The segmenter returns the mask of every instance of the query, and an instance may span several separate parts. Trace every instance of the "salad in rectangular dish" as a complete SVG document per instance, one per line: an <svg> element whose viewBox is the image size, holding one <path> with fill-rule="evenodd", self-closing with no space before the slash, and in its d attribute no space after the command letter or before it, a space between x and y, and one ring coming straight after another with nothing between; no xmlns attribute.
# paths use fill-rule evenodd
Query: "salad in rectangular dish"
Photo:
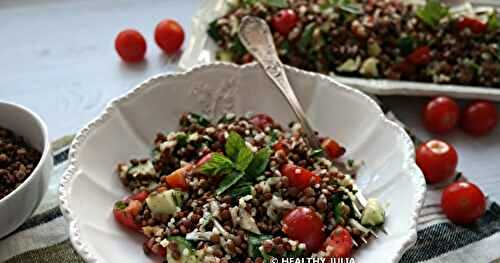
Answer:
<svg viewBox="0 0 500 263"><path fill-rule="evenodd" d="M215 123L195 113L187 113L180 117L180 130L157 134L150 158L132 160L117 165L117 173L124 186L131 190L131 196L115 203L113 214L118 223L145 236L144 253L158 257L167 262L269 262L271 257L316 257L339 258L351 257L355 250L373 236L374 230L384 224L385 218L384 210L376 199L371 198L362 210L355 205L357 188L355 182L356 171L362 163L341 158L346 149L333 139L321 136L321 149L312 149L306 143L299 124L292 123L285 129L266 114L260 114L238 117L233 114L226 114Z"/></svg>
<svg viewBox="0 0 500 263"><path fill-rule="evenodd" d="M208 34L218 45L217 59L241 64L249 62L253 59L240 42L237 35L240 20L247 15L258 16L268 21L273 32L273 37L281 59L284 63L304 69L334 75L354 77L475 86L500 87L500 17L494 9L465 15L451 12L449 7L436 0L428 0L423 7L396 0L375 1L371 0L356 1L352 0L240 0L227 2L231 6L226 14L212 21L208 27Z"/></svg>

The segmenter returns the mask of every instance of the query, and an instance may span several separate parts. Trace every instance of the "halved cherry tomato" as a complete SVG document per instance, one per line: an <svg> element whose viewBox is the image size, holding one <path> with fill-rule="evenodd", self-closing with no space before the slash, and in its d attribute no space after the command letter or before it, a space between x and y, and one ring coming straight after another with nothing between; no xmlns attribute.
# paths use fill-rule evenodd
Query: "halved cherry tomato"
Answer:
<svg viewBox="0 0 500 263"><path fill-rule="evenodd" d="M181 168L180 168L173 172L169 175L165 177L165 180L169 187L174 188L178 188L182 190L188 190L188 185L185 177L186 173L190 171L193 167L192 165L187 165Z"/></svg>
<svg viewBox="0 0 500 263"><path fill-rule="evenodd" d="M464 130L468 133L472 135L479 136L487 134L492 131L495 127L497 123L498 119L496 108L494 104L489 102L483 101L479 101L471 104L464 110L461 125Z"/></svg>
<svg viewBox="0 0 500 263"><path fill-rule="evenodd" d="M417 148L416 155L416 162L422 171L428 183L435 183L443 181L453 176L458 162L458 156L455 148L451 145L439 140L431 140L422 144Z"/></svg>
<svg viewBox="0 0 500 263"><path fill-rule="evenodd" d="M142 191L126 198L128 199L125 199L129 201L133 200L136 200L142 202L144 202L149 195L150 194L146 191Z"/></svg>
<svg viewBox="0 0 500 263"><path fill-rule="evenodd" d="M271 126L274 124L274 120L269 116L265 114L257 114L252 117L251 117L249 121L257 127L261 129L265 129L266 127Z"/></svg>
<svg viewBox="0 0 500 263"><path fill-rule="evenodd" d="M283 9L273 16L271 22L273 29L280 33L281 35L286 36L288 35L291 30L295 27L298 21L298 17L293 9Z"/></svg>
<svg viewBox="0 0 500 263"><path fill-rule="evenodd" d="M435 98L428 102L423 111L423 116L424 124L428 131L439 134L443 134L452 131L457 125L459 120L460 110L458 104L452 99L448 97L444 96L440 96Z"/></svg>
<svg viewBox="0 0 500 263"><path fill-rule="evenodd" d="M155 29L154 35L157 45L166 53L170 55L176 53L181 47L184 41L184 31L182 27L175 21L170 19L166 19L159 22Z"/></svg>
<svg viewBox="0 0 500 263"><path fill-rule="evenodd" d="M302 167L291 164L286 164L282 166L280 171L282 175L288 177L289 185L295 187L299 189L303 189L311 185L311 184L315 184L320 182L320 177L312 172Z"/></svg>
<svg viewBox="0 0 500 263"><path fill-rule="evenodd" d="M326 252L328 257L335 258L349 258L352 254L352 250L353 244L352 237L348 231L342 226L338 226L337 228L333 230L329 237L327 239L324 244L324 248L323 248Z"/></svg>
<svg viewBox="0 0 500 263"><path fill-rule="evenodd" d="M447 187L443 192L442 197L441 204L443 211L451 221L457 224L470 224L474 222L484 214L486 206L486 200L484 195L480 189L474 184L466 182L455 182Z"/></svg>
<svg viewBox="0 0 500 263"><path fill-rule="evenodd" d="M143 60L146 52L147 47L146 42L144 38L141 33L136 30L132 29L127 29L120 32L117 36L115 40L115 48L118 54L124 61L132 63L138 62Z"/></svg>
<svg viewBox="0 0 500 263"><path fill-rule="evenodd" d="M139 214L142 209L142 203L137 200L131 200L129 201L120 201L115 204L113 211L114 216L116 221L122 225L132 230L136 231L140 231L141 227L135 222L135 216Z"/></svg>
<svg viewBox="0 0 500 263"><path fill-rule="evenodd" d="M290 238L298 241L306 245L306 249L310 252L314 252L319 250L322 246L325 239L325 235L323 231L324 225L322 220L318 214L310 208L304 207L297 207L285 215L282 221L283 225L282 229L285 234Z"/></svg>
<svg viewBox="0 0 500 263"><path fill-rule="evenodd" d="M432 59L431 52L430 48L427 46L423 46L414 50L407 58L412 64L417 65L423 65L428 64L431 60Z"/></svg>
<svg viewBox="0 0 500 263"><path fill-rule="evenodd" d="M335 159L341 157L346 151L346 149L340 145L334 140L329 138L326 139L321 142L322 149L323 148L327 154L331 159Z"/></svg>
<svg viewBox="0 0 500 263"><path fill-rule="evenodd" d="M487 24L477 19L466 17L461 17L458 22L458 26L459 30L464 30L465 28L469 28L473 33L477 34L485 32L487 28Z"/></svg>

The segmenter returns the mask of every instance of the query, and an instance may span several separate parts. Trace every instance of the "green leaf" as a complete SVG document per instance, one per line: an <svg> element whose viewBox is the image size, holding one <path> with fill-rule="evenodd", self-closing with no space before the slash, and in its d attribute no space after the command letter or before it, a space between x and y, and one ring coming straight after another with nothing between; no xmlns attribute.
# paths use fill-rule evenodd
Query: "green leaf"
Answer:
<svg viewBox="0 0 500 263"><path fill-rule="evenodd" d="M311 153L309 157L314 158L312 157L322 156L324 152L323 149L316 149L312 151L311 152Z"/></svg>
<svg viewBox="0 0 500 263"><path fill-rule="evenodd" d="M255 155L252 161L246 170L246 174L251 178L253 179L258 177L259 176L264 172L267 167L272 151L269 147L265 147L265 148L260 149Z"/></svg>
<svg viewBox="0 0 500 263"><path fill-rule="evenodd" d="M243 182L245 181L240 180L240 182L229 189L229 193L233 198L237 198L242 197L248 195L250 195L252 192L251 188L252 184L253 183L247 182Z"/></svg>
<svg viewBox="0 0 500 263"><path fill-rule="evenodd" d="M351 4L343 3L338 5L340 9L346 12L353 14L363 14L363 10L361 4Z"/></svg>
<svg viewBox="0 0 500 263"><path fill-rule="evenodd" d="M195 123L200 125L201 126L206 127L210 125L210 121L204 116L199 114L193 113L189 113L188 117L192 123Z"/></svg>
<svg viewBox="0 0 500 263"><path fill-rule="evenodd" d="M233 162L225 156L219 153L212 153L212 158L200 167L200 171L206 174L212 175L227 174L231 173L231 172L234 168Z"/></svg>
<svg viewBox="0 0 500 263"><path fill-rule="evenodd" d="M238 157L240 150L247 147L243 138L237 133L233 131L231 131L227 139L225 146L225 152L226 154L231 160L236 161Z"/></svg>
<svg viewBox="0 0 500 263"><path fill-rule="evenodd" d="M219 185L219 186L216 190L216 195L220 195L227 190L232 186L236 184L244 175L244 173L236 171L233 171L233 172L225 176L224 178Z"/></svg>
<svg viewBox="0 0 500 263"><path fill-rule="evenodd" d="M252 161L254 157L254 155L252 151L245 145L245 147L241 148L238 154L235 164L235 168L240 171L244 172Z"/></svg>
<svg viewBox="0 0 500 263"><path fill-rule="evenodd" d="M213 20L209 25L207 30L207 34L216 42L222 39L222 38L219 33L217 27L217 20Z"/></svg>
<svg viewBox="0 0 500 263"><path fill-rule="evenodd" d="M288 7L288 3L287 0L264 0L263 2L267 5L273 7L280 8L284 8Z"/></svg>
<svg viewBox="0 0 500 263"><path fill-rule="evenodd" d="M235 56L236 57L240 57L246 54L247 52L246 48L244 46L241 42L238 36L237 38L234 38L229 49Z"/></svg>
<svg viewBox="0 0 500 263"><path fill-rule="evenodd" d="M498 21L497 13L495 9L490 15L488 18L488 24L487 22L488 28L488 29L493 31L499 28L500 28L500 21Z"/></svg>
<svg viewBox="0 0 500 263"><path fill-rule="evenodd" d="M314 22L307 25L306 25L298 44L299 49L303 52L307 52L309 46L312 40L312 36L316 25L315 24Z"/></svg>
<svg viewBox="0 0 500 263"><path fill-rule="evenodd" d="M187 143L188 135L182 132L183 133L179 133L176 135L177 145L179 147L183 147L187 145Z"/></svg>
<svg viewBox="0 0 500 263"><path fill-rule="evenodd" d="M115 208L119 210L125 210L123 209L127 208L127 206L123 201L119 201L115 203Z"/></svg>
<svg viewBox="0 0 500 263"><path fill-rule="evenodd" d="M250 234L248 238L248 255L252 258L254 259L263 255L261 253L259 249L259 248L262 244L263 241L267 240L271 240L273 237L269 235L263 235L257 236L259 235Z"/></svg>
<svg viewBox="0 0 500 263"><path fill-rule="evenodd" d="M416 13L417 17L421 19L424 23L432 27L434 27L438 26L441 19L445 17L449 14L449 9L446 5L441 4L439 0L427 0L425 6L418 9Z"/></svg>
<svg viewBox="0 0 500 263"><path fill-rule="evenodd" d="M252 5L258 2L260 0L243 0L243 3L247 5Z"/></svg>
<svg viewBox="0 0 500 263"><path fill-rule="evenodd" d="M405 56L409 55L414 49L415 47L415 42L413 38L411 37L403 37L398 40L398 47L400 50L402 55Z"/></svg>

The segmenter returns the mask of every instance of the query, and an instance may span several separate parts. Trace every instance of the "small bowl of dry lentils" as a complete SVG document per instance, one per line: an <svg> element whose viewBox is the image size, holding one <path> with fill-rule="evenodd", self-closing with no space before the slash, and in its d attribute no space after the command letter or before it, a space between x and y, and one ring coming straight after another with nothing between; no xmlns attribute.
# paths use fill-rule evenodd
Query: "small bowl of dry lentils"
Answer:
<svg viewBox="0 0 500 263"><path fill-rule="evenodd" d="M52 170L52 160L46 126L39 116L24 107L15 104L0 101L0 239L13 231L23 223L37 208L47 188L51 170Z"/></svg>

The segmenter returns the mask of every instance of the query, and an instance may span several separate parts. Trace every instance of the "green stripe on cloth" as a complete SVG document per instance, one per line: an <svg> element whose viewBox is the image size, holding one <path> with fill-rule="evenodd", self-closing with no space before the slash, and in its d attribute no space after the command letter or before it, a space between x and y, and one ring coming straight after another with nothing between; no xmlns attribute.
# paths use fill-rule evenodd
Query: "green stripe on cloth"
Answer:
<svg viewBox="0 0 500 263"><path fill-rule="evenodd" d="M6 263L42 263L65 262L73 262L71 263L85 262L77 253L73 248L70 241L66 240L61 243L48 247L30 251L24 253L16 256L6 261Z"/></svg>

